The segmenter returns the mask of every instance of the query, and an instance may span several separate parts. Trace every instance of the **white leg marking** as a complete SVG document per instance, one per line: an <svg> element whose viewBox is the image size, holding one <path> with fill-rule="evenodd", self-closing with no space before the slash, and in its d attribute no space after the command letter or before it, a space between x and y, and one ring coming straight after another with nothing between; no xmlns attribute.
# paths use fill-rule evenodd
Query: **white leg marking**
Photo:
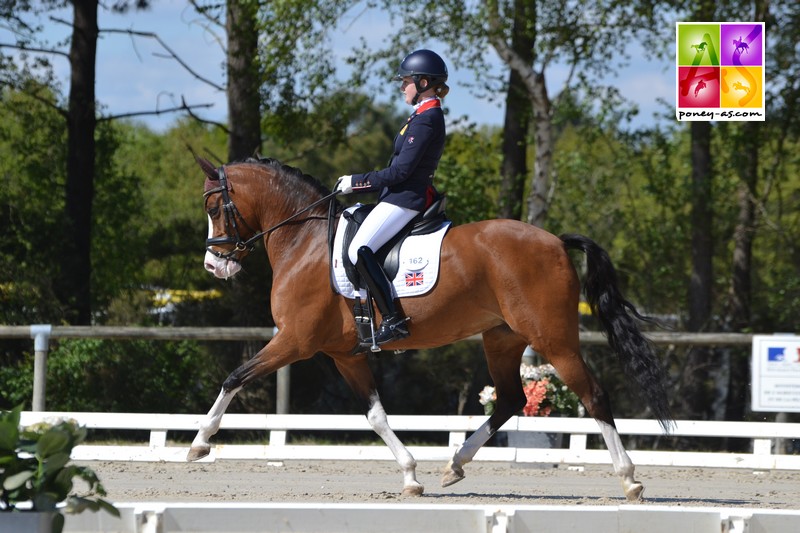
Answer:
<svg viewBox="0 0 800 533"><path fill-rule="evenodd" d="M644 488L643 485L634 479L634 472L635 468L622 443L618 432L614 427L602 421L598 421L602 436L610 453L615 474L619 476L622 483L624 492L627 499L633 501L640 499Z"/></svg>
<svg viewBox="0 0 800 533"><path fill-rule="evenodd" d="M189 456L189 460L195 460L203 457L209 453L210 449L209 439L218 432L222 417L231 401L242 387L226 392L223 388L208 413L191 445Z"/></svg>
<svg viewBox="0 0 800 533"><path fill-rule="evenodd" d="M368 421L375 432L382 438L389 448L396 459L403 472L404 482L403 494L412 495L421 495L425 488L417 481L415 472L416 466L416 461L388 424L387 417L377 394L373 394L370 399L370 407L367 416Z"/></svg>
<svg viewBox="0 0 800 533"><path fill-rule="evenodd" d="M471 462L478 451L492 436L488 419L484 424L467 439L459 448L456 452L453 458L453 462L461 466Z"/></svg>
<svg viewBox="0 0 800 533"><path fill-rule="evenodd" d="M465 478L463 466L472 461L475 455L478 451L493 435L490 428L488 419L484 424L467 439L457 450L454 455L445 468L441 482L443 487L451 485Z"/></svg>

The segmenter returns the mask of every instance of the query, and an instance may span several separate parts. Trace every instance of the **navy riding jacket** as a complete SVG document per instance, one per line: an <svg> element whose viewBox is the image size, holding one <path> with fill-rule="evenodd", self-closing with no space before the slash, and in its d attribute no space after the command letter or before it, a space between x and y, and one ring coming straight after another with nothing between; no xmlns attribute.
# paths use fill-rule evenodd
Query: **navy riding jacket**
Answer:
<svg viewBox="0 0 800 533"><path fill-rule="evenodd" d="M424 101L409 118L394 140L394 152L388 167L381 170L352 175L353 192L366 192L380 190L379 201L422 212L432 200L432 190L433 176L443 152L445 141L445 127L444 118L439 99Z"/></svg>

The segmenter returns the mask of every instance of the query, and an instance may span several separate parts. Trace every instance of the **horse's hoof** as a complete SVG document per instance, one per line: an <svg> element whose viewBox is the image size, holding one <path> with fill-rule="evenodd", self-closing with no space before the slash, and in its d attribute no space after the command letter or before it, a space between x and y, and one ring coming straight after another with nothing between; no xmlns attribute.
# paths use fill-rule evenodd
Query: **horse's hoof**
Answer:
<svg viewBox="0 0 800 533"><path fill-rule="evenodd" d="M642 484L638 482L635 482L625 487L624 488L625 496L628 501L641 501L644 488Z"/></svg>
<svg viewBox="0 0 800 533"><path fill-rule="evenodd" d="M191 447L187 455L187 461L191 462L196 461L205 457L210 454L210 446L203 446L201 447Z"/></svg>
<svg viewBox="0 0 800 533"><path fill-rule="evenodd" d="M404 496L412 496L416 497L421 496L424 492L424 486L421 484L415 484L417 485L412 485L404 487L402 494Z"/></svg>
<svg viewBox="0 0 800 533"><path fill-rule="evenodd" d="M452 485L464 479L465 476L463 468L459 467L449 466L445 469L442 479L441 484L442 487L447 487Z"/></svg>

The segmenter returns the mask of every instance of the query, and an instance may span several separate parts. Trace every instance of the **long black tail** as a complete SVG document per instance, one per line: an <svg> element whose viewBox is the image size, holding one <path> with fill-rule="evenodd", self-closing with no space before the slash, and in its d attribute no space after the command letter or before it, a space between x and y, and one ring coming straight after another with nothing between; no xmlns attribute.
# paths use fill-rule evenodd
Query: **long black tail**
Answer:
<svg viewBox="0 0 800 533"><path fill-rule="evenodd" d="M642 333L637 324L637 320L652 320L640 314L630 302L624 298L618 287L615 269L606 251L593 241L585 236L574 234L565 234L560 236L567 249L575 249L583 251L587 255L588 271L584 285L584 289L588 302L606 333L609 344L617 354L625 374L635 381L652 412L667 433L673 425L673 419L669 408L666 387L666 374L656 354L652 344Z"/></svg>

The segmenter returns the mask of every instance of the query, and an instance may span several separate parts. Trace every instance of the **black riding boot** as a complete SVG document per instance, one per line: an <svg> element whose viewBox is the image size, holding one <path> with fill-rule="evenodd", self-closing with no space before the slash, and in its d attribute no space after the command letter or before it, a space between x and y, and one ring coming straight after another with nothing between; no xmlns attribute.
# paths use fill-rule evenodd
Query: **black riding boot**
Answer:
<svg viewBox="0 0 800 533"><path fill-rule="evenodd" d="M379 345L388 342L402 339L410 335L405 324L406 318L396 307L392 294L392 289L385 273L369 247L363 246L357 251L358 259L355 266L359 274L367 286L382 316L382 320L374 339L375 343Z"/></svg>

